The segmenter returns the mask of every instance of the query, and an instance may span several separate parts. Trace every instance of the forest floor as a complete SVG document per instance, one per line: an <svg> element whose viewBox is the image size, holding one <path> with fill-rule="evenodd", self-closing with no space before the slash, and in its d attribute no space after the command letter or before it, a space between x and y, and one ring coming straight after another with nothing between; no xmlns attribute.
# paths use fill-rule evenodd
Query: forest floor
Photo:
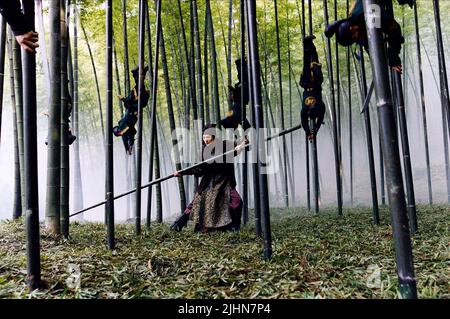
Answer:
<svg viewBox="0 0 450 319"><path fill-rule="evenodd" d="M256 237L253 225L245 226L240 232L201 234L194 233L191 224L180 233L170 231L167 224L154 224L139 237L134 236L134 225L122 224L116 226L117 250L109 251L106 246L104 225L96 223L72 223L70 240L50 236L41 228L41 253L42 277L46 287L29 293L26 287L26 247L23 220L0 222L0 298L398 298L393 244L389 213L385 206L381 210L381 226L371 225L371 210L366 208L345 209L343 217L338 217L334 209L323 209L318 217L308 213L303 209L272 209L273 257L268 263L262 259L262 240ZM419 233L413 237L413 251L419 298L450 298L450 269L449 244L450 206L419 206L418 211Z"/></svg>

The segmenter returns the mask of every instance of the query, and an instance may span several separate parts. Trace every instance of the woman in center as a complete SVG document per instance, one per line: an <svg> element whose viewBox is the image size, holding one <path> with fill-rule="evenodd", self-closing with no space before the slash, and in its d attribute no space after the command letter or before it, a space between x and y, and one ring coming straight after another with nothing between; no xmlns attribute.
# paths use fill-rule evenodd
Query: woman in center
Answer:
<svg viewBox="0 0 450 319"><path fill-rule="evenodd" d="M245 147L245 145L248 140L244 139L242 143L238 144L228 140L222 140L218 134L215 124L209 124L204 128L203 133L202 161L211 160L202 165L183 172L179 171L175 172L173 176L190 175L202 177L193 199L181 216L172 224L171 229L179 231L187 224L188 220L193 220L195 224L195 231L208 232L215 230L223 231L232 230L232 231L239 230L243 203L241 198L236 190L236 183L234 167L234 156L237 156ZM228 152L230 153L213 160L211 158Z"/></svg>

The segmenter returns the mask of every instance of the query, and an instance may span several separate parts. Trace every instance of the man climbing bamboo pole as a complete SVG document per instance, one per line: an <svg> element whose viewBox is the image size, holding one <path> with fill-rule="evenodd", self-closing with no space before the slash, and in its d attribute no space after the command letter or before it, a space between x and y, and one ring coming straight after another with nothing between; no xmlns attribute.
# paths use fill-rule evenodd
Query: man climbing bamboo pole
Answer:
<svg viewBox="0 0 450 319"><path fill-rule="evenodd" d="M321 69L316 48L313 42L316 36L310 35L303 40L304 52L303 70L300 81L300 85L304 88L301 113L301 123L307 138L312 144L314 176L315 210L317 214L319 211L319 182L318 171L317 148L317 143L316 136L323 122L325 111L325 105L322 99L322 91L323 75ZM312 126L311 128L309 123L310 121Z"/></svg>

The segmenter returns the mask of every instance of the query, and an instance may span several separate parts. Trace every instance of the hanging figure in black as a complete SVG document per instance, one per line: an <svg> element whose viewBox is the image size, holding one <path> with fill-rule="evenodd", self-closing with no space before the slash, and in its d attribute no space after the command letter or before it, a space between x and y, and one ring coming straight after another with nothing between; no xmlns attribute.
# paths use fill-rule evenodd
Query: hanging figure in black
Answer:
<svg viewBox="0 0 450 319"><path fill-rule="evenodd" d="M301 115L301 123L308 139L313 140L317 134L323 122L325 111L325 105L322 99L322 90L323 76L316 48L313 42L315 38L314 36L307 36L303 42L304 47L303 70L300 80L300 85L304 88ZM313 123L312 129L309 124L309 119L311 119Z"/></svg>
<svg viewBox="0 0 450 319"><path fill-rule="evenodd" d="M220 125L225 128L230 128L237 129L238 125L242 123L241 91L242 86L244 93L243 100L243 104L244 108L249 102L248 70L246 59L244 58L243 64L244 70L241 70L241 59L238 59L235 61L238 74L239 83L238 81L234 87L229 85L229 98L232 102L232 110L229 111L224 119L220 120ZM243 130L245 131L252 126L245 117L243 124Z"/></svg>
<svg viewBox="0 0 450 319"><path fill-rule="evenodd" d="M123 97L119 96L119 99L123 102L125 109L123 117L119 120L118 125L113 128L113 132L115 136L121 136L126 151L130 156L132 153L132 148L134 144L134 137L137 132L134 126L138 119L138 107L139 97L138 93L139 75L139 68L137 67L131 71L135 82L135 86L134 87L127 97ZM146 107L148 103L150 95L148 90L146 90L144 84L142 95L142 108ZM145 75L149 68L146 66L143 71Z"/></svg>
<svg viewBox="0 0 450 319"><path fill-rule="evenodd" d="M67 80L65 85L63 85L63 88L67 97L67 111L66 113L67 117L63 120L68 123L69 127L68 132L68 137L67 142L68 140L68 145L72 145L75 140L76 140L76 136L72 134L72 131L69 124L70 124L70 118L72 114L72 108L73 110L72 104L73 102L71 94L70 96L69 85L69 80ZM48 112L41 113L45 116L49 118L49 116ZM45 140L45 145L48 145L48 136Z"/></svg>
<svg viewBox="0 0 450 319"><path fill-rule="evenodd" d="M368 52L368 43L366 27L362 0L356 0L353 4L348 18L336 21L328 26L325 31L325 35L330 39L335 34L339 44L346 47L356 43L364 47ZM380 25L382 30L386 37L388 44L388 62L390 67L397 72L402 72L402 64L399 56L402 44L405 42L400 26L394 17L391 8L392 4L392 0L379 0L381 20ZM414 0L397 0L400 5L408 4L411 8L414 4Z"/></svg>

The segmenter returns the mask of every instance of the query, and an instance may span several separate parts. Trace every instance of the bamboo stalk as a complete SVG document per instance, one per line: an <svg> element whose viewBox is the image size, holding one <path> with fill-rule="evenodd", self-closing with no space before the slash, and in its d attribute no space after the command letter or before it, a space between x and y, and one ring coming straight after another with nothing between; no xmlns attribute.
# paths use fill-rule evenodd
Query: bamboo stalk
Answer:
<svg viewBox="0 0 450 319"><path fill-rule="evenodd" d="M172 100L172 96L169 78L169 72L168 70L166 52L163 32L161 29L160 41L161 59L161 63L163 68L163 72L167 104L167 108L169 120L169 124L171 132L176 132L176 126L174 113ZM187 204L186 200L186 196L183 178L181 176L177 178L179 191L180 201L180 205L183 212ZM177 171L182 169L180 155L178 145L176 141L172 139L172 143Z"/></svg>
<svg viewBox="0 0 450 319"><path fill-rule="evenodd" d="M14 74L13 49L12 50L14 40L12 36L11 32L8 32L8 50L10 81L11 107L12 105L13 123L14 147L14 184L13 215L13 219L17 219L22 216L23 212L22 194L21 181L20 158L19 149L18 128L16 103Z"/></svg>
<svg viewBox="0 0 450 319"><path fill-rule="evenodd" d="M60 123L61 121L60 132L61 139L60 162L60 220L61 232L66 239L69 235L69 209L70 175L69 152L69 143L68 139L69 135L69 123L68 123L70 114L68 109L69 99L68 74L68 45L69 41L68 36L68 28L69 10L67 10L67 1L61 1L60 21L61 39L61 57L60 61L61 92L61 99L60 103L61 111Z"/></svg>
<svg viewBox="0 0 450 319"><path fill-rule="evenodd" d="M41 282L40 269L40 246L39 223L39 203L38 196L39 192L38 181L38 169L37 165L38 161L37 150L36 87L36 57L34 53L23 51L23 71L24 121L24 163L25 179L26 219L27 247L27 266L28 284L30 291L40 287ZM22 4L24 14L32 30L34 30L35 26L35 18L34 1L30 0L24 0Z"/></svg>
<svg viewBox="0 0 450 319"><path fill-rule="evenodd" d="M112 21L113 13L112 0L107 0L106 5L106 88L106 130L104 134L106 135L105 146L105 199L105 214L107 225L107 240L109 250L115 250L114 217L115 210L114 203L114 168L113 145L112 126L113 128L113 99L112 95L113 91L113 77L112 54L112 49L113 19Z"/></svg>
<svg viewBox="0 0 450 319"><path fill-rule="evenodd" d="M333 127L333 141L335 162L336 182L337 201L338 207L338 215L342 215L342 179L341 172L340 149L340 140L338 132L336 111L335 89L333 75L333 70L331 56L331 42L329 38L327 38L326 43L327 50L328 72L331 94L332 101L331 108ZM327 26L329 24L327 0L324 0L324 10L325 22Z"/></svg>
<svg viewBox="0 0 450 319"><path fill-rule="evenodd" d="M437 46L439 64L440 76L440 89L441 97L442 117L443 121L448 122L442 126L447 128L447 132L450 137L450 102L449 89L446 66L445 55L442 36L440 17L440 10L439 1L433 0L433 4L436 30ZM446 160L447 193L447 200L450 204L450 167L448 164L448 160ZM448 143L447 139L448 137L444 136L444 146ZM448 145L445 149L446 156L448 157Z"/></svg>
<svg viewBox="0 0 450 319"><path fill-rule="evenodd" d="M281 130L285 130L284 107L282 77L281 59L281 55L279 34L278 11L277 1L274 0L275 16L276 41L277 45L277 57L278 71L279 93L279 98L281 126ZM286 207L289 207L288 187L287 156L283 156L283 172L282 181L283 179L284 202ZM282 139L282 148L286 155L287 151L287 146L285 136Z"/></svg>
<svg viewBox="0 0 450 319"><path fill-rule="evenodd" d="M364 123L366 132L367 146L369 167L372 201L373 223L378 226L380 222L379 217L379 212L376 179L375 166L374 162L373 147L372 132L370 114L370 108L366 108L364 112ZM361 92L362 104L366 98L368 93L367 87L365 66L364 57L364 52L362 47L360 46L359 50L360 56L360 66L361 88Z"/></svg>
<svg viewBox="0 0 450 319"><path fill-rule="evenodd" d="M0 146L1 144L1 136L3 103L4 89L4 77L5 61L5 57L6 37L7 37L6 30L6 20L2 17L0 17Z"/></svg>
<svg viewBox="0 0 450 319"><path fill-rule="evenodd" d="M258 49L257 29L256 10L256 1L249 1L247 4L247 9L249 37L250 56L253 81L251 81L254 95L253 106L255 117L256 128L257 132L261 132L260 129L264 128L263 113L261 103L261 86L260 61ZM259 193L261 205L261 218L262 232L264 243L264 260L270 260L272 256L272 241L270 223L269 201L268 194L267 175L262 173L262 163L265 163L265 145L261 139L260 134L257 134L257 144L259 152L258 164L259 186Z"/></svg>
<svg viewBox="0 0 450 319"><path fill-rule="evenodd" d="M398 142L396 138L396 127L395 127L391 93L389 85L386 53L384 49L381 29L377 28L372 24L368 22L371 6L379 5L379 0L368 0L363 2L366 21L366 25L369 43L369 51L371 56L378 112L380 116L380 123L382 135L383 149L383 156L386 167L386 174L388 186L389 201L391 208L392 224L396 257L400 294L405 298L417 298L416 283L414 272L411 242L408 226L408 222L406 210L406 205L401 170Z"/></svg>
<svg viewBox="0 0 450 319"><path fill-rule="evenodd" d="M142 93L145 89L144 82L145 78L144 67L145 45L145 4L144 0L139 0L139 33L138 58L139 68L138 93L138 111L136 151L136 187L135 218L135 232L137 236L141 234L141 188L140 188L142 181L142 147L143 125L143 116ZM152 162L153 156L152 151L154 142L153 136L154 132L152 123L150 136L151 142L150 162ZM152 113L156 111L156 107L152 109ZM155 76L155 82L156 80L156 75Z"/></svg>
<svg viewBox="0 0 450 319"><path fill-rule="evenodd" d="M50 5L49 18L50 16L50 30L51 34L50 43L50 48L51 64L50 62L52 91L50 97L50 104L48 121L47 176L47 186L45 220L47 229L54 234L60 234L60 182L61 138L60 129L61 131L61 28L60 23L61 1L53 1Z"/></svg>
<svg viewBox="0 0 450 319"><path fill-rule="evenodd" d="M79 88L78 75L79 71L78 64L78 19L77 0L75 0L74 3L75 9L74 9L73 32L73 61L74 79L73 83L74 87L73 94L73 134L77 137L73 144L74 164L74 202L74 210L80 210L84 206L83 201L83 193L80 157L80 140L81 136L79 128Z"/></svg>
<svg viewBox="0 0 450 319"><path fill-rule="evenodd" d="M95 62L90 44L83 24L81 19L80 21L80 25L85 38L86 46L87 46L93 70L94 78L96 86L97 94L97 99L99 110L101 128L103 141L105 141L105 129L104 125L103 114L101 98L99 83Z"/></svg>

